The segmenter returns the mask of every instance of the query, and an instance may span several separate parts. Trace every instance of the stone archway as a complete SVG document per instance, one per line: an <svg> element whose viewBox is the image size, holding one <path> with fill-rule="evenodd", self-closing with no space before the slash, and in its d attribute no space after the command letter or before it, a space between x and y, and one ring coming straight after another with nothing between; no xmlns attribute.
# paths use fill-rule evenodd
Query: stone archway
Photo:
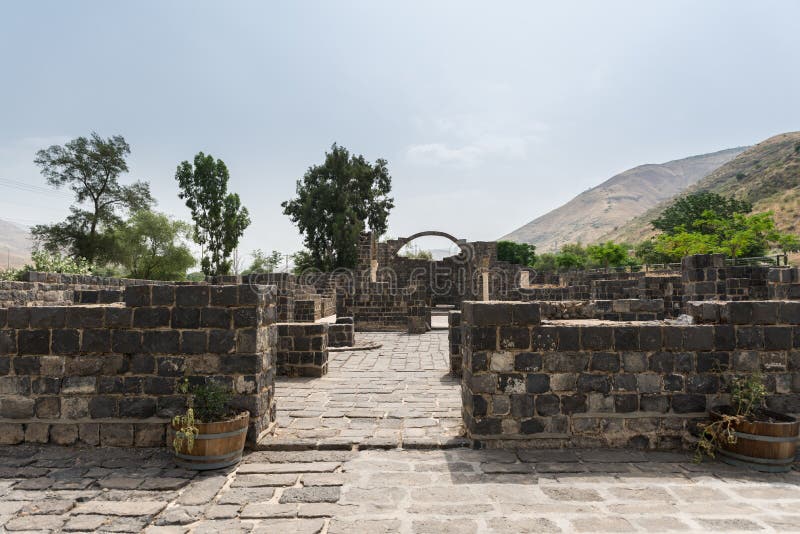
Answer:
<svg viewBox="0 0 800 534"><path fill-rule="evenodd" d="M416 239L424 237L441 237L449 240L459 247L461 251L464 251L467 241L463 239L459 239L448 233L440 231L430 230L432 231L425 231L419 232L407 237L402 237L391 241L392 250L392 254L395 255L407 244Z"/></svg>

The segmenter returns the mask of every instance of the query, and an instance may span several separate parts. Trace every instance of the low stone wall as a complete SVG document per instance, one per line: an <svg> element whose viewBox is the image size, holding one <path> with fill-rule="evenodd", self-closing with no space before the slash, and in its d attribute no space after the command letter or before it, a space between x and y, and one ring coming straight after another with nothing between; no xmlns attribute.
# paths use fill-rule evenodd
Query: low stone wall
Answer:
<svg viewBox="0 0 800 534"><path fill-rule="evenodd" d="M74 302L81 304L107 304L119 302L123 302L124 298L124 291L120 289L79 289L74 291Z"/></svg>
<svg viewBox="0 0 800 534"><path fill-rule="evenodd" d="M279 375L294 377L320 377L327 374L328 362L328 330L330 325L326 323L279 323L277 327L278 336L277 347L277 370Z"/></svg>
<svg viewBox="0 0 800 534"><path fill-rule="evenodd" d="M461 311L450 311L448 314L448 330L449 360L450 372L455 375L460 376L462 372L463 359L461 353L461 345L462 341L461 332Z"/></svg>
<svg viewBox="0 0 800 534"><path fill-rule="evenodd" d="M773 268L768 271L768 291L770 299L789 300L796 300L800 299L800 268L795 267L791 268L783 267L785 268Z"/></svg>
<svg viewBox="0 0 800 534"><path fill-rule="evenodd" d="M543 301L539 302L541 318L549 320L584 319L598 319L614 321L648 321L665 319L664 303L662 299L647 300L643 299L624 299L622 300L562 301Z"/></svg>
<svg viewBox="0 0 800 534"><path fill-rule="evenodd" d="M314 322L322 317L322 307L319 299L309 299L305 300L295 300L294 305L294 322Z"/></svg>
<svg viewBox="0 0 800 534"><path fill-rule="evenodd" d="M0 281L0 308L7 308L17 306L43 306L68 305L74 303L74 292L72 287L64 284L54 284L30 282Z"/></svg>
<svg viewBox="0 0 800 534"><path fill-rule="evenodd" d="M745 304L753 311L749 318L717 324L681 325L659 322L623 323L590 320L541 322L539 306L535 303L491 302L467 302L463 304L461 352L464 360L462 379L463 417L468 437L491 447L516 446L603 446L671 449L681 447L695 421L705 417L708 407L726 402L725 385L732 376L761 371L768 390L767 407L789 414L800 414L800 383L796 378L800 369L800 317L793 306L800 303L726 303L730 312ZM769 326L758 325L763 312Z"/></svg>
<svg viewBox="0 0 800 534"><path fill-rule="evenodd" d="M352 347L355 343L354 325L353 318L349 317L337 317L336 324L328 324L328 347Z"/></svg>
<svg viewBox="0 0 800 534"><path fill-rule="evenodd" d="M111 446L159 446L165 443L166 422L186 407L184 397L175 394L177 381L188 375L191 381L209 378L234 390L233 406L251 413L248 439L252 442L275 421L274 388L274 359L270 327L275 321L274 301L268 287L144 285L128 287L125 293L126 305L78 305L58 307L18 307L0 310L0 443L28 441Z"/></svg>
<svg viewBox="0 0 800 534"><path fill-rule="evenodd" d="M430 308L424 287L395 288L390 282L367 282L354 293L344 292L337 294L337 315L353 317L356 331L408 331L411 325L430 325Z"/></svg>
<svg viewBox="0 0 800 534"><path fill-rule="evenodd" d="M772 268L767 266L726 266L724 254L712 254L710 255L696 255L684 257L682 261L682 276L684 301L719 300L761 300L769 298L769 290L767 282L768 274Z"/></svg>

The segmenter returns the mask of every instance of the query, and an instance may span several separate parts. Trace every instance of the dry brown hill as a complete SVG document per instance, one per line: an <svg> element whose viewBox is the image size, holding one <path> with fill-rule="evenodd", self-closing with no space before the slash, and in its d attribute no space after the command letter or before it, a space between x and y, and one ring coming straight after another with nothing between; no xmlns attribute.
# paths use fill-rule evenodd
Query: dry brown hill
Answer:
<svg viewBox="0 0 800 534"><path fill-rule="evenodd" d="M31 243L30 234L28 229L13 223L0 219L0 269L6 269L9 264L13 268L21 267L26 263L30 261L30 251Z"/></svg>
<svg viewBox="0 0 800 534"><path fill-rule="evenodd" d="M781 230L797 233L800 228L800 132L792 132L774 136L748 149L681 193L686 194L702 191L709 191L753 202L755 212L773 211L776 215L775 220ZM649 222L657 217L673 199L669 199L613 230L601 236L600 240L612 239L616 241L639 242L655 234Z"/></svg>
<svg viewBox="0 0 800 534"><path fill-rule="evenodd" d="M744 151L745 146L673 161L662 164L647 164L636 167L619 174L597 186L580 194L564 205L534 220L500 239L534 244L539 252L550 252L560 245L577 242L591 243L664 201L671 198Z"/></svg>

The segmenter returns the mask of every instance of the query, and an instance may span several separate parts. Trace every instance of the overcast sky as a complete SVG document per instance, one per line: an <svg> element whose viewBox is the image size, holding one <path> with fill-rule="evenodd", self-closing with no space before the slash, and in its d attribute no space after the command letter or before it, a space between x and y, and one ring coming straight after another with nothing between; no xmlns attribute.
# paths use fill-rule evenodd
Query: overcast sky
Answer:
<svg viewBox="0 0 800 534"><path fill-rule="evenodd" d="M244 235L242 249L298 250L302 240L279 207L294 193L295 183L334 141L372 160L381 157L389 160L396 206L390 217L389 235L400 236L436 228L473 241L497 238L626 168L755 143L775 134L800 128L800 1L651 1L555 2L379 1L260 2L142 1L17 1L0 5L0 218L26 224L53 222L66 216L69 195L49 192L32 161L36 150L96 131L103 137L121 133L132 146L128 179L148 179L159 202L157 209L188 220L188 211L177 197L176 164L202 150L224 160L231 171L230 189L240 194L254 222ZM23 190L7 180L29 184L30 193Z"/></svg>

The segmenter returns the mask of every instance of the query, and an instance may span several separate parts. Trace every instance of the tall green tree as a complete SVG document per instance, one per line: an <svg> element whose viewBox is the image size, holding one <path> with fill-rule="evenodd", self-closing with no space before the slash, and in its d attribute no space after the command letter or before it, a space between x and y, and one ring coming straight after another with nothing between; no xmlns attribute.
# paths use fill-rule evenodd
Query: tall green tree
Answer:
<svg viewBox="0 0 800 534"><path fill-rule="evenodd" d="M308 168L302 180L297 181L296 197L281 204L285 213L304 235L304 241L314 267L327 271L342 267L351 268L356 266L359 234L367 228L379 235L386 231L389 212L394 206L393 199L388 196L391 190L391 179L386 160L378 159L373 165L360 155L351 155L347 149L334 144L325 155L325 162Z"/></svg>
<svg viewBox="0 0 800 534"><path fill-rule="evenodd" d="M194 222L194 239L202 248L201 269L207 275L222 275L229 274L232 266L231 255L238 245L239 240L250 223L248 209L242 206L238 193L228 193L229 172L223 161L200 152L194 157L194 165L184 160L178 167L175 176L181 190L178 196L185 201Z"/></svg>
<svg viewBox="0 0 800 534"><path fill-rule="evenodd" d="M717 219L731 218L738 213L743 214L752 212L752 205L748 202L726 197L712 192L701 192L679 198L663 211L659 217L651 221L653 227L668 234L680 233L683 229L692 228L698 220L703 219L705 212L710 211Z"/></svg>
<svg viewBox="0 0 800 534"><path fill-rule="evenodd" d="M588 255L593 261L607 269L610 266L620 266L625 264L628 256L627 248L623 245L610 241L588 246L586 250Z"/></svg>
<svg viewBox="0 0 800 534"><path fill-rule="evenodd" d="M267 254L260 249L257 249L251 254L252 258L252 264L242 272L243 275L247 275L255 273L272 273L277 269L284 260L285 256L281 252L274 250Z"/></svg>
<svg viewBox="0 0 800 534"><path fill-rule="evenodd" d="M116 261L125 268L129 277L153 280L184 280L188 269L197 263L184 240L191 237L191 226L185 222L171 220L167 215L147 210L142 210L132 215L130 219L115 232L116 254Z"/></svg>
<svg viewBox="0 0 800 534"><path fill-rule="evenodd" d="M518 243L510 241L499 241L497 244L497 256L498 260L521 265L530 266L534 265L536 257L535 252L535 246L527 243Z"/></svg>
<svg viewBox="0 0 800 534"><path fill-rule="evenodd" d="M126 160L131 148L122 136L114 136L104 140L95 132L89 138L79 137L61 146L57 145L38 151L34 160L49 184L58 188L68 186L75 194L75 203L70 208L71 213L65 221L50 225L37 225L31 230L35 240L48 251L55 253L64 250L76 259L84 259L90 263L101 263L110 259L114 249L113 232L122 222L123 214L149 208L154 202L147 182L138 181L128 185L119 184L120 176L129 171Z"/></svg>

